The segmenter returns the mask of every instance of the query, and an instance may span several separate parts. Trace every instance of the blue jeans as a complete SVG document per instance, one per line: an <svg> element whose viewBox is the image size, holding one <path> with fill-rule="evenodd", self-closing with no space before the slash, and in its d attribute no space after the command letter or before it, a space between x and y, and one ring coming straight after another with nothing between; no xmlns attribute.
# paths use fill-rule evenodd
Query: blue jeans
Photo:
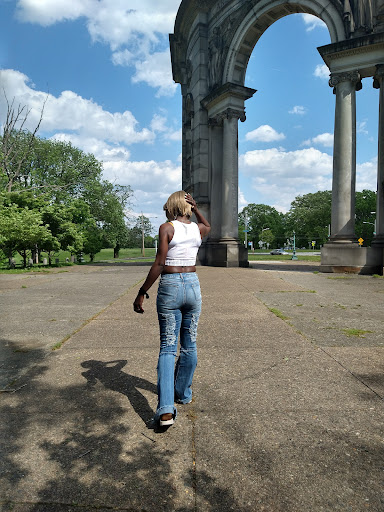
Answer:
<svg viewBox="0 0 384 512"><path fill-rule="evenodd" d="M157 385L158 393L158 404L155 416L156 421L163 414L172 412L175 418L177 411L174 405L175 400L180 403L189 403L192 397L191 385L195 369L197 365L197 352L196 345L197 329L201 308L201 293L198 277L195 272L183 273L163 274L160 279L157 298L157 309L160 331L160 350L157 369L158 375ZM180 333L180 351L176 366L175 361L177 355L178 339Z"/></svg>

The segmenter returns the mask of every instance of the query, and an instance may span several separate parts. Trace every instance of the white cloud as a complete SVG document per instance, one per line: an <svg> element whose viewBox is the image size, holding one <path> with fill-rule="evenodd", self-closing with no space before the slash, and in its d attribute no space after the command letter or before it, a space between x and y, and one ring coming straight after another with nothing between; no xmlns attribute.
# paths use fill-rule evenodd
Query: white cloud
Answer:
<svg viewBox="0 0 384 512"><path fill-rule="evenodd" d="M166 117L159 114L155 114L152 119L150 126L153 131L158 132L162 132L167 131L167 127L166 125L167 121Z"/></svg>
<svg viewBox="0 0 384 512"><path fill-rule="evenodd" d="M17 0L17 18L22 21L39 24L45 26L64 21L77 19L85 16L88 29L93 39L107 42L113 48L129 43L138 35L143 35L152 40L156 41L159 34L167 34L172 31L177 10L181 0L162 0L160 9L158 0L143 0L133 3L125 0Z"/></svg>
<svg viewBox="0 0 384 512"><path fill-rule="evenodd" d="M325 80L329 80L330 74L329 68L324 64L320 64L318 65L317 65L313 74L314 76Z"/></svg>
<svg viewBox="0 0 384 512"><path fill-rule="evenodd" d="M74 134L64 133L57 133L51 137L51 139L66 142L70 142L73 146L81 148L84 152L93 154L100 162L115 162L128 161L130 157L130 151L124 146L116 144L108 144L107 142L97 138L89 138Z"/></svg>
<svg viewBox="0 0 384 512"><path fill-rule="evenodd" d="M133 82L146 82L149 86L159 88L159 95L173 95L177 87L172 80L171 66L168 45L168 34L172 32L177 11L181 0L162 0L161 4L156 0L143 0L134 3L122 0L17 0L17 16L20 21L34 23L46 26L67 20L84 19L92 41L108 44L112 52L112 62L117 65L133 66L137 69L133 78Z"/></svg>
<svg viewBox="0 0 384 512"><path fill-rule="evenodd" d="M306 26L306 31L308 32L313 30L316 28L323 28L327 29L327 27L325 23L319 18L310 14L302 14L302 18Z"/></svg>
<svg viewBox="0 0 384 512"><path fill-rule="evenodd" d="M325 147L333 147L333 142L334 138L333 134L329 133L318 134L317 136L307 140L303 141L302 146L309 146L312 144L317 145L321 145Z"/></svg>
<svg viewBox="0 0 384 512"><path fill-rule="evenodd" d="M27 76L17 71L11 70L0 70L0 88L5 90L10 101L14 96L21 105L26 105L31 111L26 128L32 129L36 126L44 102L46 100L41 128L42 132L62 131L66 130L80 134L86 138L100 138L116 143L132 144L142 142L153 142L155 135L149 128L138 129L138 122L129 110L122 113L112 113L105 110L92 100L85 99L71 91L63 91L59 97L32 89ZM5 97L0 93L0 106L4 113Z"/></svg>
<svg viewBox="0 0 384 512"><path fill-rule="evenodd" d="M291 114L300 115L305 115L307 111L307 110L304 106L296 105L287 113Z"/></svg>
<svg viewBox="0 0 384 512"><path fill-rule="evenodd" d="M312 143L322 145L325 147L333 147L333 142L334 138L333 134L327 133L322 133L324 134L320 134L312 139Z"/></svg>
<svg viewBox="0 0 384 512"><path fill-rule="evenodd" d="M246 207L249 203L245 198L245 197L244 193L240 190L240 186L238 189L238 211L240 212L242 211L244 207Z"/></svg>
<svg viewBox="0 0 384 512"><path fill-rule="evenodd" d="M258 192L263 198L262 203L273 205L278 210L283 212L288 210L292 201L297 195L312 192L331 189L332 163L332 157L313 148L293 151L286 151L276 148L271 149L250 151L242 155L239 162L240 172L252 178L252 188Z"/></svg>
<svg viewBox="0 0 384 512"><path fill-rule="evenodd" d="M177 141L182 141L182 129L175 129L167 127L167 117L159 114L155 114L152 119L150 126L152 131L162 134L160 137L163 142L167 143Z"/></svg>
<svg viewBox="0 0 384 512"><path fill-rule="evenodd" d="M357 133L361 133L367 135L368 135L368 131L366 127L367 127L367 122L365 121L360 121L362 122L357 122Z"/></svg>
<svg viewBox="0 0 384 512"><path fill-rule="evenodd" d="M285 135L283 133L279 133L270 126L268 125L262 125L256 129L252 131L247 133L245 137L247 141L258 142L271 142L285 139Z"/></svg>
<svg viewBox="0 0 384 512"><path fill-rule="evenodd" d="M143 82L152 87L160 87L156 95L157 97L162 96L173 96L177 88L177 84L173 81L171 67L170 52L168 48L165 52L157 52L146 57L145 60L135 62L136 72L132 78L132 82L135 83Z"/></svg>
<svg viewBox="0 0 384 512"><path fill-rule="evenodd" d="M68 20L73 20L86 15L87 12L92 9L93 0L55 0L53 3L52 0L19 0L17 3L17 16L20 21L35 23L45 26L51 25L57 22Z"/></svg>
<svg viewBox="0 0 384 512"><path fill-rule="evenodd" d="M374 157L369 161L361 164L357 164L356 181L356 190L361 191L365 189L372 190L377 190L377 157Z"/></svg>
<svg viewBox="0 0 384 512"><path fill-rule="evenodd" d="M182 130L180 127L180 129L168 132L168 133L164 138L171 141L182 141Z"/></svg>
<svg viewBox="0 0 384 512"><path fill-rule="evenodd" d="M287 212L291 203L296 196L319 191L332 189L332 177L333 157L314 148L291 151L286 151L276 148L271 149L250 151L240 156L239 163L240 173L252 179L252 187L260 197L260 202L274 206L278 211ZM377 156L369 161L357 165L356 189L360 191L364 189L376 190L377 170Z"/></svg>

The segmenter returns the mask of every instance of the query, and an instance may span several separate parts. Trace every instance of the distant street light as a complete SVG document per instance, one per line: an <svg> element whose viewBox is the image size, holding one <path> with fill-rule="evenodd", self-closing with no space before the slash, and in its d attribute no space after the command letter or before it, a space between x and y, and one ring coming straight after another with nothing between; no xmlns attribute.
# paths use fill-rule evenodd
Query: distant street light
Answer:
<svg viewBox="0 0 384 512"><path fill-rule="evenodd" d="M293 231L293 254L291 260L298 260L298 257L296 255L296 248L295 235L295 231Z"/></svg>
<svg viewBox="0 0 384 512"><path fill-rule="evenodd" d="M369 224L374 226L374 229L373 234L376 235L376 218L374 222L375 223L363 221L363 224Z"/></svg>
<svg viewBox="0 0 384 512"><path fill-rule="evenodd" d="M245 247L248 251L247 239L248 227L248 219L249 221L248 217L245 216L244 219L245 227L244 231L245 235Z"/></svg>

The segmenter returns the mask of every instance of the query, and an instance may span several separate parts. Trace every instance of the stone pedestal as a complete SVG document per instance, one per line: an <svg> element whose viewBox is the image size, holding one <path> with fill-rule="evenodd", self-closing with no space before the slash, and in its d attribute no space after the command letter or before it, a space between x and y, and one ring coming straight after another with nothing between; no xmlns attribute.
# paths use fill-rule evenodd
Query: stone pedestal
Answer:
<svg viewBox="0 0 384 512"><path fill-rule="evenodd" d="M357 244L326 243L321 250L321 263L320 272L339 273L370 274L378 274L382 275L384 259L384 253L382 248L376 247L361 247Z"/></svg>
<svg viewBox="0 0 384 512"><path fill-rule="evenodd" d="M203 244L201 248L199 252L199 260L200 258L200 251L204 254L205 261L200 263L206 265L218 267L247 267L249 266L247 250L237 239L223 238L217 241L213 240L210 240Z"/></svg>

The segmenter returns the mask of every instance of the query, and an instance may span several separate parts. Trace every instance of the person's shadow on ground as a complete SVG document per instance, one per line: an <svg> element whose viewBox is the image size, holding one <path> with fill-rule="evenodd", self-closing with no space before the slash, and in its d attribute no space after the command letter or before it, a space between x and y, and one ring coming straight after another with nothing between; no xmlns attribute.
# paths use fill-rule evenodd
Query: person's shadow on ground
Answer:
<svg viewBox="0 0 384 512"><path fill-rule="evenodd" d="M141 418L146 425L150 427L154 413L147 400L143 394L137 389L147 390L157 395L157 389L156 385L146 380L126 373L121 371L123 367L127 364L127 360L118 360L105 362L94 360L89 360L81 363L82 368L89 368L89 370L81 374L87 379L87 385L91 387L95 386L98 380L107 388L120 393L126 395L134 410Z"/></svg>

